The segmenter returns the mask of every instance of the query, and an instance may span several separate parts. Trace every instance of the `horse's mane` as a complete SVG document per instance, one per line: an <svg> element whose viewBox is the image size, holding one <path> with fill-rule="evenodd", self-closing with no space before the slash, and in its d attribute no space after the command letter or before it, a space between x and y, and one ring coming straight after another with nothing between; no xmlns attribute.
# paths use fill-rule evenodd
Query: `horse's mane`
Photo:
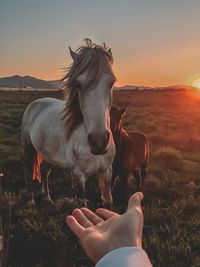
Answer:
<svg viewBox="0 0 200 267"><path fill-rule="evenodd" d="M77 81L77 77L81 75L84 71L88 70L89 75L88 75L85 88L82 90L86 90L86 88L94 88L94 86L99 80L103 72L108 72L113 74L111 66L113 62L112 54L110 49L106 47L105 43L101 46L94 43L89 39L85 39L86 45L80 47L75 51L77 55L76 59L73 62L67 69L67 74L62 78L63 86L66 98L66 103L64 111L63 119L65 119L66 130L67 138L69 138L74 130L81 124L83 120L83 116L81 112L79 103Z"/></svg>

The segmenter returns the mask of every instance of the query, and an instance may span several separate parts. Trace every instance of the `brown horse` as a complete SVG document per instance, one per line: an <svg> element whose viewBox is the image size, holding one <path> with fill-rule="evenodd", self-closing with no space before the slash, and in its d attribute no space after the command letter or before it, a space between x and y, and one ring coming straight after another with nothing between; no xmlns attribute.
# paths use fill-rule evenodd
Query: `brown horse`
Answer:
<svg viewBox="0 0 200 267"><path fill-rule="evenodd" d="M125 196L128 179L131 175L136 179L137 190L141 190L142 187L147 174L147 169L149 153L149 142L146 136L139 132L132 132L128 133L123 129L122 122L123 117L126 111L127 107L120 108L113 105L110 110L110 125L112 132L116 148L116 154L113 163L112 187L114 183L117 176L119 177L120 181L119 197L118 202L124 205L125 203Z"/></svg>

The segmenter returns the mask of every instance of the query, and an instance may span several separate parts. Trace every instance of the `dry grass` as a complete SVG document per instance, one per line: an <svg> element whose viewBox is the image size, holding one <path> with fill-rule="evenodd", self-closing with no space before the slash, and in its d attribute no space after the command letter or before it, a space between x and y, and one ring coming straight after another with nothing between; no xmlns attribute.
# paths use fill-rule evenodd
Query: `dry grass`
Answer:
<svg viewBox="0 0 200 267"><path fill-rule="evenodd" d="M128 110L124 122L125 128L129 131L135 130L144 132L150 139L150 157L149 172L144 189L145 198L143 203L145 219L144 234L144 246L149 254L154 266L171 267L200 266L200 210L199 206L200 178L200 97L197 92L182 91L142 92L114 92L114 102L119 105L128 104ZM37 208L31 212L26 206L26 200L24 194L24 183L22 167L20 160L20 132L21 118L26 105L37 98L47 96L47 92L40 93L34 92L29 93L15 92L0 92L1 101L0 112L0 152L1 156L0 163L0 170L4 172L3 183L3 197L2 213L4 221L4 232L8 232L8 221L9 215L8 206L11 205L11 216L8 255L6 260L8 266L55 266L94 266L83 253L77 241L65 225L65 217L73 207L73 201L69 201L72 194L69 184L63 182L63 174L55 169L52 175L51 188L55 203L53 206L47 206L41 202L41 197L37 195ZM96 208L98 189L95 178L87 183L87 194L91 208ZM49 96L61 98L62 94L53 93ZM129 195L134 189L134 181L129 189Z"/></svg>

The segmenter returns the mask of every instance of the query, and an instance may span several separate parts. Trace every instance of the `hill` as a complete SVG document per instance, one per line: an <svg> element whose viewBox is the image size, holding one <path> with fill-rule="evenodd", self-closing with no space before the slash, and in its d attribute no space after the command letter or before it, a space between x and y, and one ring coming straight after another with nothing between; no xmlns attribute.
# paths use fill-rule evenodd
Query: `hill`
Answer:
<svg viewBox="0 0 200 267"><path fill-rule="evenodd" d="M15 75L13 76L0 78L0 87L9 87L24 88L28 88L47 89L55 89L59 88L59 80L51 81L47 81L33 77L29 76L23 76Z"/></svg>
<svg viewBox="0 0 200 267"><path fill-rule="evenodd" d="M9 88L16 88L23 89L21 88L28 89L59 89L61 88L61 84L60 80L50 80L48 81L29 76L25 76L13 75L15 76L4 77L0 78L0 87ZM187 90L195 89L197 89L193 87L188 85L178 85L162 87L139 86L132 85L126 85L124 86L118 87L120 86L114 86L114 90L135 91L142 91L151 90L155 91L166 90L172 90L176 91L177 90L182 90L189 89Z"/></svg>
<svg viewBox="0 0 200 267"><path fill-rule="evenodd" d="M155 87L149 86L138 86L130 85L126 85L121 87L115 86L114 89L117 90L134 91L142 91L149 90L147 91L151 90L155 91L166 90L186 90L184 89L191 90L196 89L196 88L189 85L181 85L165 86L159 86L157 87L153 86Z"/></svg>

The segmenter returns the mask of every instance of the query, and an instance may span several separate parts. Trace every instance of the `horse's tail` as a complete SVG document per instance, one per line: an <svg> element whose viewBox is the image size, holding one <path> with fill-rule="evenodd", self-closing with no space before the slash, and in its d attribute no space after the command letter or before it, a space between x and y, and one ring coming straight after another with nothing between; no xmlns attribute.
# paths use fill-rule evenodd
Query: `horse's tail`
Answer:
<svg viewBox="0 0 200 267"><path fill-rule="evenodd" d="M42 158L41 154L37 153L35 155L33 166L32 179L35 180L36 180L41 183L41 172L40 168L41 164L43 161L43 156Z"/></svg>

